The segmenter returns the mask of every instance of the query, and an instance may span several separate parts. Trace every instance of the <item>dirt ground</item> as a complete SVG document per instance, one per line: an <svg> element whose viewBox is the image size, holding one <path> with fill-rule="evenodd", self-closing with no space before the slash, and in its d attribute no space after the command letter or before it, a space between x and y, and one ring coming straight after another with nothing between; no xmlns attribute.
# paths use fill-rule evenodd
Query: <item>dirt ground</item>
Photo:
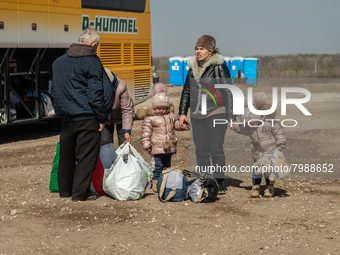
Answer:
<svg viewBox="0 0 340 255"><path fill-rule="evenodd" d="M136 201L118 201L108 196L103 196L95 201L75 202L48 191L52 163L59 135L57 131L48 131L45 123L9 127L0 129L0 254L251 254L340 254L340 227L339 178L290 178L278 180L275 185L275 197L252 199L249 195L251 184L251 178L226 178L227 193L211 204L196 204L189 201L177 203L161 203L149 189L143 199ZM314 116L305 116L293 106L288 107L289 118L298 120L298 127L285 129L288 141L285 153L288 163L305 164L333 164L335 172L339 173L339 129L340 123L339 114L340 86L325 85L325 89L312 89L312 99L305 106ZM227 163L237 166L251 164L250 138L228 130L226 136L227 149L226 153ZM173 164L189 169L190 132L177 132L178 141L178 152L173 158ZM134 121L132 133L132 144L146 160L150 161L148 154L140 148L141 121ZM171 100L178 109L181 87L170 87L169 94ZM149 100L135 108L151 105Z"/></svg>

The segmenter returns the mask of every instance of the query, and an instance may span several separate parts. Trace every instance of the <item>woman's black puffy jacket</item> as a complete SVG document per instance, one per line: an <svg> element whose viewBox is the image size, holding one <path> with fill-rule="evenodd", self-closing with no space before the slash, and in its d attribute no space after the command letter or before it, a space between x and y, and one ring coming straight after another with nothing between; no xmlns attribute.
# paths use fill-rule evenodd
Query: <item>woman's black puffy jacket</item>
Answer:
<svg viewBox="0 0 340 255"><path fill-rule="evenodd" d="M206 84L214 88L214 84L231 84L230 74L228 68L224 62L223 56L219 54L214 54L203 67L202 71L198 74L198 64L196 58L191 59L188 64L189 70L182 93L179 109L179 115L183 114L187 116L188 108L191 107L191 113L197 113L196 110L201 108L201 93L206 93L201 89L206 89L214 96L217 106L215 104L214 100L207 94L207 112L214 110L221 107L219 100L215 93L207 86L203 85ZM235 116L233 114L233 98L230 90L223 88L215 88L215 90L221 98L222 104L226 109L226 120L235 120ZM219 79L216 79L216 72L218 72Z"/></svg>

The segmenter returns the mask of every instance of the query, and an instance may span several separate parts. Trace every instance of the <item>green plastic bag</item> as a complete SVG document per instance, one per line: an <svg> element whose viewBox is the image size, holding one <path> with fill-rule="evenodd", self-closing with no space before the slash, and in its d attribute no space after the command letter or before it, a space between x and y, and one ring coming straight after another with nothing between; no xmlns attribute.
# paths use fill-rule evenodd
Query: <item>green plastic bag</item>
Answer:
<svg viewBox="0 0 340 255"><path fill-rule="evenodd" d="M59 158L60 148L60 144L58 141L57 146L57 147L53 162L51 174L49 190L52 192L59 192L58 183L58 178L57 176L58 172Z"/></svg>

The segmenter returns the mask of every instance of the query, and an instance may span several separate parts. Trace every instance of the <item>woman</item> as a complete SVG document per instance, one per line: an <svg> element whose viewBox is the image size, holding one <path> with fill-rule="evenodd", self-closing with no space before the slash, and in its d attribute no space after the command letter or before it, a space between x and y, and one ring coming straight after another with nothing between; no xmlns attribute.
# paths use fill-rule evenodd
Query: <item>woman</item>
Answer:
<svg viewBox="0 0 340 255"><path fill-rule="evenodd" d="M207 167L211 165L210 158L212 159L213 166L217 169L221 169L225 164L225 157L223 149L224 136L228 125L217 125L213 128L213 119L220 119L235 120L235 116L233 116L233 101L231 92L227 89L220 89L214 88L214 84L231 84L230 74L223 57L216 48L216 41L212 36L204 35L197 40L195 47L196 57L188 61L189 70L183 89L179 108L180 122L181 127L184 128L187 113L190 106L191 112L190 116L193 129L193 137L196 148L197 167L204 171ZM221 171L214 174L219 185L220 194L225 194L226 192L223 182L224 173ZM206 99L206 104L202 105L202 94Z"/></svg>
<svg viewBox="0 0 340 255"><path fill-rule="evenodd" d="M115 95L111 114L111 118L105 122L105 126L101 134L101 144L113 143L113 137L114 129L116 128L118 138L118 142L119 146L123 143L131 142L131 131L133 123L134 108L133 99L132 99L125 82L107 68L105 68L106 73L111 81L115 88Z"/></svg>

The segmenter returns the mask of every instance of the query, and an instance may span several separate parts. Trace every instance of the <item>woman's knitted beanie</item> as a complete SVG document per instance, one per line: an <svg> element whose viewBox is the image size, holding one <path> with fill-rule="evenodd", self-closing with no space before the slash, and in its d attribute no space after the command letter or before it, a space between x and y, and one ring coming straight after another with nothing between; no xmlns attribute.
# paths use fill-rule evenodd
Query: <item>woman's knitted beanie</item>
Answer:
<svg viewBox="0 0 340 255"><path fill-rule="evenodd" d="M215 50L216 46L216 41L214 37L207 35L202 35L197 41L195 47L202 47L208 50L208 51L213 52Z"/></svg>

